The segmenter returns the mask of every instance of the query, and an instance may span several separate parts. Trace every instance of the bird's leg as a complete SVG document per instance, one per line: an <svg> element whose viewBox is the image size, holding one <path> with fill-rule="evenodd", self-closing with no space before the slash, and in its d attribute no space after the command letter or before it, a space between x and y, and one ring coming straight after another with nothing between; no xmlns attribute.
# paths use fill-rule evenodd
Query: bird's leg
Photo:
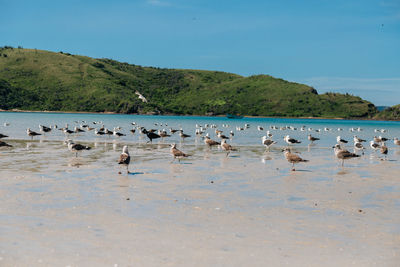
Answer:
<svg viewBox="0 0 400 267"><path fill-rule="evenodd" d="M344 164L344 159L342 159L342 165L341 165L343 168Z"/></svg>
<svg viewBox="0 0 400 267"><path fill-rule="evenodd" d="M127 174L129 174L130 173L128 169L129 166L128 165L126 166Z"/></svg>
<svg viewBox="0 0 400 267"><path fill-rule="evenodd" d="M292 163L292 171L295 171L294 165L296 164L294 163Z"/></svg>
<svg viewBox="0 0 400 267"><path fill-rule="evenodd" d="M76 152L76 157L77 159L78 152Z"/></svg>

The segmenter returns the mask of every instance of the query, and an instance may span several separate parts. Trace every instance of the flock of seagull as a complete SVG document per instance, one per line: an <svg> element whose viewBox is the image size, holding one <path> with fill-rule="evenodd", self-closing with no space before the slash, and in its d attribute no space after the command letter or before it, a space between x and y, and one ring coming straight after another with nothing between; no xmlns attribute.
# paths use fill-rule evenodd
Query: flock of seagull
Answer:
<svg viewBox="0 0 400 267"><path fill-rule="evenodd" d="M57 125L49 126L39 125L39 132L35 132L29 128L25 131L32 140L36 136L44 135L55 129L61 130L67 137L65 143L70 151L74 152L76 158L79 152L92 149L91 147L73 142L69 137L74 134L78 134L94 130L94 134L98 136L112 136L117 137L126 136L121 131L122 127L114 127L112 131L105 128L102 122L93 122L92 127L83 120L81 124L70 129L68 123L61 129ZM238 150L226 142L232 140L235 134L231 129L229 136L223 135L223 130L220 130L216 124L206 124L203 126L196 124L195 135L204 139L204 144L210 148L217 146L226 152L226 158L233 151ZM345 149L345 145L350 142L337 135L336 144L333 147L335 156L341 161L342 167L345 160L358 157L364 154L366 147L362 144L368 141L354 135L353 140L354 153ZM182 129L177 129L169 128L169 133L165 128L161 130L153 129L148 129L133 122L130 131L133 135L137 132L149 139L147 143L151 143L156 139L164 139L178 133L182 141L183 140L192 136L184 133ZM292 164L292 171L295 171L295 164L308 161L292 151L294 146L303 142L287 135L285 135L283 139L287 145L282 151L287 161ZM287 126L279 127L271 125L269 130L267 130L265 135L261 137L261 142L265 147L267 152L277 141L273 140L272 130L298 130L297 128L292 126ZM380 136L374 136L369 143L370 148L375 151L379 150L386 160L388 152L388 148L385 143L391 139ZM117 164L125 165L127 173L129 173L130 155L128 150L128 146L124 145ZM170 145L170 152L173 157L173 162L176 158L179 160L190 156L177 148L175 143ZM314 136L312 136L310 132L307 136L308 141L313 144L321 139ZM323 130L308 128L302 126L299 131L320 132ZM250 124L245 123L244 127L236 126L236 131L244 131L250 128ZM215 129L215 135L219 140L212 140L208 131L210 129ZM12 145L0 140L0 147L12 147ZM167 127L167 123L154 123L155 126ZM362 128L350 128L349 132L362 131ZM400 140L394 137L393 141L395 145L400 146ZM375 132L385 133L388 130L382 129L375 129ZM258 131L264 132L263 126L257 126ZM0 132L0 139L8 137ZM222 124L222 128L229 128L228 124ZM333 129L324 128L327 133ZM337 128L338 133L344 130L341 128ZM76 125L81 122L75 121ZM96 127L96 125L102 125L101 127ZM361 151L361 155L356 153Z"/></svg>

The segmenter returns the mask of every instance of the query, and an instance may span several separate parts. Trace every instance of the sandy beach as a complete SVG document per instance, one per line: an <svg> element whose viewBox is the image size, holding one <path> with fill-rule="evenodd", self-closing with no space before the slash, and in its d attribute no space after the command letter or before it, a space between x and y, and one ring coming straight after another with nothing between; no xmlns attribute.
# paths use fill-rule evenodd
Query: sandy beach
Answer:
<svg viewBox="0 0 400 267"><path fill-rule="evenodd" d="M377 156L371 155L348 161L341 167L330 149L300 150L302 157L310 158L310 162L297 165L297 172L291 172L289 164L278 149L266 153L262 147L242 147L227 158L224 152L217 150L208 151L204 146L186 145L181 148L193 157L180 161L171 162L168 145L130 144L132 161L129 175L116 163L123 144L114 142L88 143L93 149L76 158L61 141L13 141L14 149L1 149L0 184L1 215L0 226L0 266L397 266L400 261L399 172L400 150L392 150L387 161L380 161Z"/></svg>

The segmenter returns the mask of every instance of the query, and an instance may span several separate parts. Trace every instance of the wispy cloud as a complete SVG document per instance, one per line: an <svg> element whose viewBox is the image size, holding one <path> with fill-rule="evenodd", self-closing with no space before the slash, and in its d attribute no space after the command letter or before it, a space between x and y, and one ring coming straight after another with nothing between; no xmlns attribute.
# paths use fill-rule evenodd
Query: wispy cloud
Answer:
<svg viewBox="0 0 400 267"><path fill-rule="evenodd" d="M311 77L301 81L317 89L320 93L329 92L333 92L348 93L357 95L378 105L394 105L400 103L400 77L388 78L357 78L335 77Z"/></svg>
<svg viewBox="0 0 400 267"><path fill-rule="evenodd" d="M148 5L157 6L171 6L171 3L166 1L160 0L146 0L146 3L150 4Z"/></svg>

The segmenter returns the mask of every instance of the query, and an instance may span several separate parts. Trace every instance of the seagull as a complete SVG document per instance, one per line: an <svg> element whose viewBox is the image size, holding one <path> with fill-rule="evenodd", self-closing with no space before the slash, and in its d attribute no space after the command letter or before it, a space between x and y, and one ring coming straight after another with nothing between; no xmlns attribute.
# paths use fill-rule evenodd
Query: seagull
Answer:
<svg viewBox="0 0 400 267"><path fill-rule="evenodd" d="M222 140L226 139L230 139L230 138L220 133L218 133L217 137L221 139Z"/></svg>
<svg viewBox="0 0 400 267"><path fill-rule="evenodd" d="M210 149L213 146L220 145L221 143L211 139L208 135L208 134L204 137L204 139L205 137L204 142Z"/></svg>
<svg viewBox="0 0 400 267"><path fill-rule="evenodd" d="M184 135L183 130L180 130L180 134L179 132L180 137L184 140L186 138L191 137L191 135L185 134Z"/></svg>
<svg viewBox="0 0 400 267"><path fill-rule="evenodd" d="M315 140L316 141L320 140L320 138L317 138L310 135L312 134L308 134L308 140L311 141L312 144Z"/></svg>
<svg viewBox="0 0 400 267"><path fill-rule="evenodd" d="M170 132L173 134L174 134L180 130L170 128Z"/></svg>
<svg viewBox="0 0 400 267"><path fill-rule="evenodd" d="M266 148L266 150L269 150L270 146L276 143L275 141L268 139L268 137L267 136L263 136L262 139L262 143Z"/></svg>
<svg viewBox="0 0 400 267"><path fill-rule="evenodd" d="M75 126L74 129L74 133L77 133L84 132L86 131L79 128L80 127Z"/></svg>
<svg viewBox="0 0 400 267"><path fill-rule="evenodd" d="M150 142L151 144L153 139L157 139L161 137L161 136L153 132L148 131L144 128L143 127L142 131L149 139L150 140L146 143L149 143Z"/></svg>
<svg viewBox="0 0 400 267"><path fill-rule="evenodd" d="M142 102L148 103L146 102L148 102L146 98L138 91L136 91L135 94L139 96L137 97L142 100Z"/></svg>
<svg viewBox="0 0 400 267"><path fill-rule="evenodd" d="M381 138L380 138L376 136L374 136L373 141L376 143L380 143L382 141Z"/></svg>
<svg viewBox="0 0 400 267"><path fill-rule="evenodd" d="M92 148L90 147L79 144L76 144L70 139L67 140L68 149L71 151L76 153L76 158L78 154L78 152L80 152L84 150L89 150Z"/></svg>
<svg viewBox="0 0 400 267"><path fill-rule="evenodd" d="M390 139L380 136L379 135L379 140L380 138L381 142L385 142L389 140L390 140Z"/></svg>
<svg viewBox="0 0 400 267"><path fill-rule="evenodd" d="M39 123L39 127L40 131L46 133L46 132L50 132L52 129L49 127L45 127L47 126L41 125Z"/></svg>
<svg viewBox="0 0 400 267"><path fill-rule="evenodd" d="M114 128L113 133L113 135L118 137L125 136L127 136L125 134L118 132L117 132L116 128Z"/></svg>
<svg viewBox="0 0 400 267"><path fill-rule="evenodd" d="M97 129L95 129L95 134L99 136L106 134L105 133L104 131L101 131Z"/></svg>
<svg viewBox="0 0 400 267"><path fill-rule="evenodd" d="M339 144L343 144L348 143L348 141L343 139L342 140L340 136L337 136L337 141Z"/></svg>
<svg viewBox="0 0 400 267"><path fill-rule="evenodd" d="M6 143L7 142L0 141L0 147L11 147L13 146Z"/></svg>
<svg viewBox="0 0 400 267"><path fill-rule="evenodd" d="M122 164L126 166L127 174L129 174L129 170L128 169L130 161L130 156L128 150L128 146L124 145L126 146L123 146L122 153L120 155L118 162L118 164Z"/></svg>
<svg viewBox="0 0 400 267"><path fill-rule="evenodd" d="M308 162L308 160L303 159L296 154L290 152L292 151L288 148L286 148L283 150L285 157L289 163L292 163L292 171L295 171L294 164L301 162Z"/></svg>
<svg viewBox="0 0 400 267"><path fill-rule="evenodd" d="M354 149L357 150L362 150L362 152L365 148L361 142L355 142L354 145ZM364 154L364 152L361 153Z"/></svg>
<svg viewBox="0 0 400 267"><path fill-rule="evenodd" d="M374 150L376 151L379 147L380 149L380 145L373 140L371 140L370 143L370 147Z"/></svg>
<svg viewBox="0 0 400 267"><path fill-rule="evenodd" d="M349 159L357 157L359 157L361 156L354 153L352 153L347 150L341 148L339 144L337 144L334 147L333 146L335 155L337 158L342 160L342 166L344 166L344 161L345 159Z"/></svg>
<svg viewBox="0 0 400 267"><path fill-rule="evenodd" d="M0 139L3 138L9 137L8 136L0 133Z"/></svg>
<svg viewBox="0 0 400 267"><path fill-rule="evenodd" d="M162 138L168 137L172 136L168 134L167 133L164 129L159 131L158 132L158 133L161 137Z"/></svg>
<svg viewBox="0 0 400 267"><path fill-rule="evenodd" d="M32 131L29 127L27 130L27 135L31 137L32 140L34 136L40 135L42 134Z"/></svg>
<svg viewBox="0 0 400 267"><path fill-rule="evenodd" d="M393 140L395 145L399 145L400 147L400 140L398 138L394 138Z"/></svg>
<svg viewBox="0 0 400 267"><path fill-rule="evenodd" d="M269 132L271 131L267 130L266 135L267 137L271 138L274 136Z"/></svg>
<svg viewBox="0 0 400 267"><path fill-rule="evenodd" d="M110 136L114 134L113 131L108 130L110 129L105 128L104 131L105 134Z"/></svg>
<svg viewBox="0 0 400 267"><path fill-rule="evenodd" d="M257 126L258 131L263 131L265 129L261 126Z"/></svg>
<svg viewBox="0 0 400 267"><path fill-rule="evenodd" d="M381 145L380 151L383 156L384 154L385 160L386 160L388 152L388 149L384 142L382 142Z"/></svg>
<svg viewBox="0 0 400 267"><path fill-rule="evenodd" d="M177 157L178 159L179 162L181 158L188 157L189 155L184 153L178 149L177 150L176 145L175 143L170 145L171 147L170 151L173 156L174 157L172 163Z"/></svg>
<svg viewBox="0 0 400 267"><path fill-rule="evenodd" d="M366 140L360 138L355 135L354 135L353 139L354 143L359 143L366 142Z"/></svg>
<svg viewBox="0 0 400 267"><path fill-rule="evenodd" d="M286 135L284 138L285 142L290 145L291 144L301 143L301 141L299 141L293 138L290 138L289 135Z"/></svg>
<svg viewBox="0 0 400 267"><path fill-rule="evenodd" d="M67 129L69 128L64 128L66 129L63 129L63 132L66 134L71 134L75 132L71 130Z"/></svg>
<svg viewBox="0 0 400 267"><path fill-rule="evenodd" d="M221 142L221 144L220 145L223 150L227 151L226 157L228 157L228 156L231 151L235 151L237 150L233 148L230 144L226 143L226 139L222 139Z"/></svg>

